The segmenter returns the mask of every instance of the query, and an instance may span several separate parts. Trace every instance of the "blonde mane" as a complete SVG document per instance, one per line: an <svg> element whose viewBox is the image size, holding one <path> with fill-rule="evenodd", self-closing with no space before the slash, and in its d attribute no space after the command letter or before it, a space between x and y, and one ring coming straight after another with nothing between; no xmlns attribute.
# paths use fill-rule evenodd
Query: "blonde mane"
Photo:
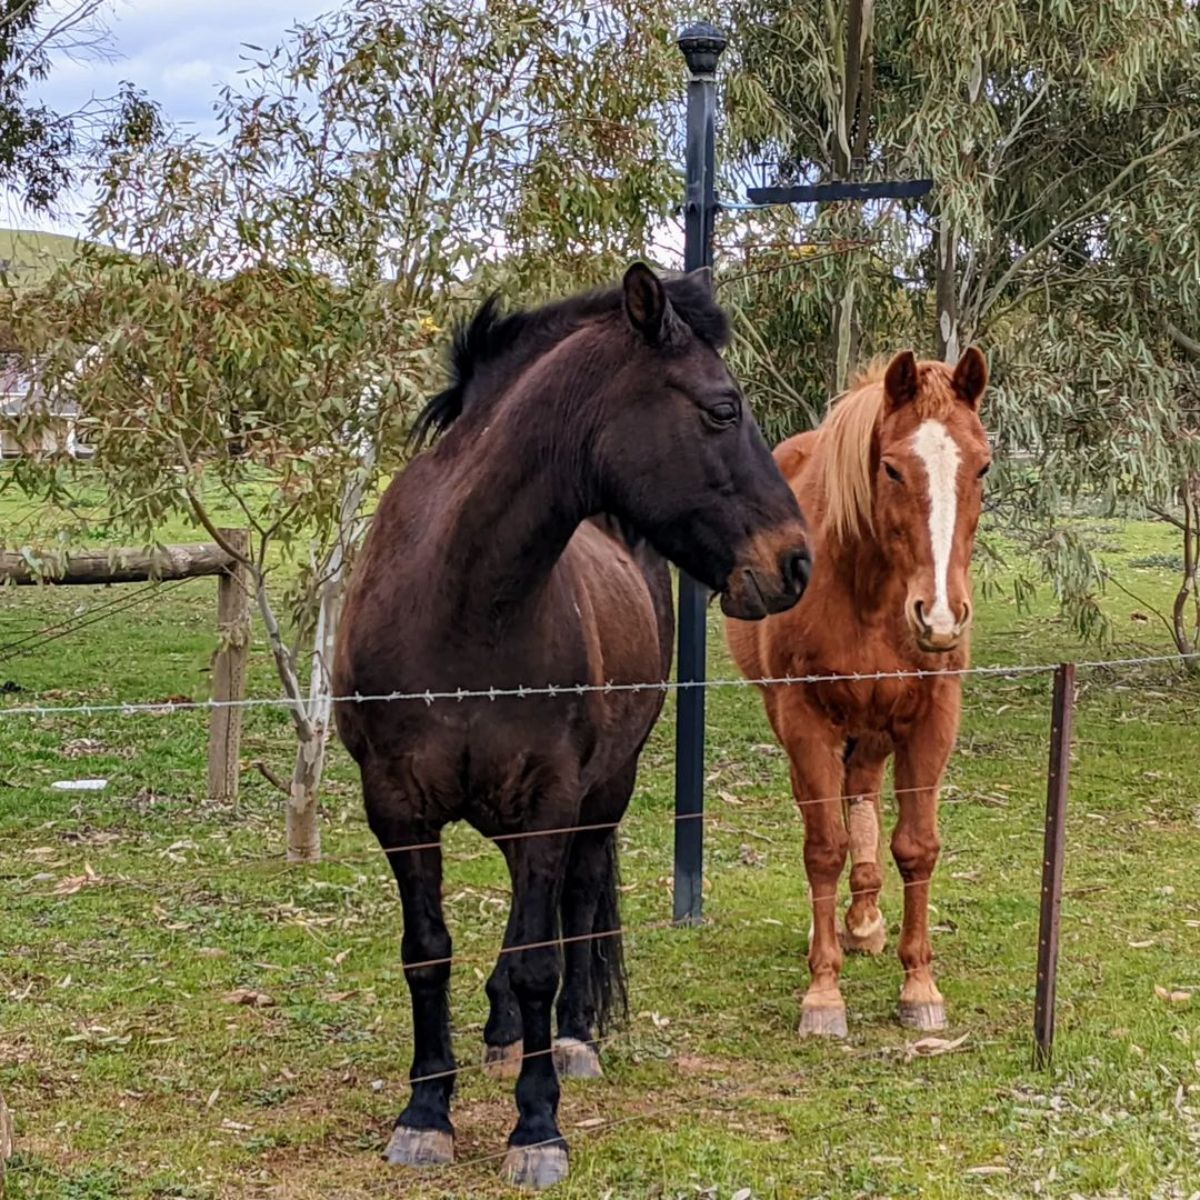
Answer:
<svg viewBox="0 0 1200 1200"><path fill-rule="evenodd" d="M825 524L838 541L847 542L874 533L872 506L872 448L885 403L884 378L889 360L877 358L855 374L848 389L833 400L819 431L823 459L823 487L826 506ZM915 403L922 418L940 418L953 407L952 369L938 361L925 361L918 364L919 389Z"/></svg>

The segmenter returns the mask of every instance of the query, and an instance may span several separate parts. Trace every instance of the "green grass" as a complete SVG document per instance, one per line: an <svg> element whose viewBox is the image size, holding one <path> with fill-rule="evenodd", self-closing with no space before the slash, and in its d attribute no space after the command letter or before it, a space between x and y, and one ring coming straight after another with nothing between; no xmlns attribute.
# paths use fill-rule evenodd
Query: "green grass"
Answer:
<svg viewBox="0 0 1200 1200"><path fill-rule="evenodd" d="M739 688L709 694L706 924L698 929L660 928L671 912L672 706L648 748L622 843L633 1017L607 1051L604 1081L565 1086L561 1119L573 1151L565 1197L788 1197L1187 1196L1200 1186L1200 995L1185 1005L1159 1000L1154 987L1200 991L1200 775L1195 720L1200 688L1164 670L1084 673L1077 713L1055 1066L1043 1074L1030 1068L1030 1039L1050 682L1045 676L968 680L963 734L951 767L942 824L945 851L934 889L938 975L961 1048L938 1058L913 1057L893 1015L901 976L893 953L900 892L892 871L883 897L894 943L882 959L848 961L843 982L852 1029L846 1045L802 1044L796 1036L808 921L800 823L756 696ZM510 1090L477 1070L485 1008L482 982L499 942L507 886L499 854L465 829L450 832L445 898L455 940L454 1029L463 1072L455 1108L460 1165L454 1171L402 1177L377 1157L404 1096L409 1054L408 1003L398 959L400 905L366 826L346 755L333 749L323 815L326 862L309 870L284 868L279 798L250 770L236 810L204 798L205 720L193 715L0 718L0 1087L14 1113L18 1141L7 1184L18 1200L249 1197L505 1197L495 1170L514 1116ZM22 688L4 703L204 697L214 629L215 586L200 580L157 595L76 635L0 663L0 677ZM977 663L1049 662L1084 655L1044 595L1024 614L1000 595L980 600ZM1154 525L1090 525L1127 587L1160 609L1170 597L1170 534ZM114 595L98 588L0 593L0 644ZM1157 626L1130 619L1144 604L1114 591L1106 600L1123 654L1167 648ZM243 757L288 764L288 728L280 712L249 712ZM251 693L278 694L262 640L255 644ZM52 781L96 774L110 781L101 794L54 792ZM235 1007L221 998L237 986L270 993L273 1007ZM711 674L732 675L714 622Z"/></svg>

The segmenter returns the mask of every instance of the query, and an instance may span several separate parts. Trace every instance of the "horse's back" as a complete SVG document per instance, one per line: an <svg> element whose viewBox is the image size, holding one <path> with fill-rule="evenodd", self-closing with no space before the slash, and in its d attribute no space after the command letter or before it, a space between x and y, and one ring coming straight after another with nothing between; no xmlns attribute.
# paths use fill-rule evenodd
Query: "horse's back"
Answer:
<svg viewBox="0 0 1200 1200"><path fill-rule="evenodd" d="M782 474L795 491L806 468L812 460L815 452L818 438L818 431L808 431L793 436L778 444L773 451L773 457Z"/></svg>

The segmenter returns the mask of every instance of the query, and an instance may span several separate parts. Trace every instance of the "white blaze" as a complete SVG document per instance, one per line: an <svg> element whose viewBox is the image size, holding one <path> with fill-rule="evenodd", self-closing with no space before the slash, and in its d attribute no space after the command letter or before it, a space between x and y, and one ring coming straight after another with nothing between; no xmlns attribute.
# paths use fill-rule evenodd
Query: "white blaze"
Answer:
<svg viewBox="0 0 1200 1200"><path fill-rule="evenodd" d="M933 607L925 616L932 633L942 635L952 634L956 630L958 622L950 606L948 592L948 575L957 515L957 476L961 458L958 447L941 422L934 420L925 420L913 436L913 448L924 464L928 480L930 500L929 523L934 569L935 593Z"/></svg>

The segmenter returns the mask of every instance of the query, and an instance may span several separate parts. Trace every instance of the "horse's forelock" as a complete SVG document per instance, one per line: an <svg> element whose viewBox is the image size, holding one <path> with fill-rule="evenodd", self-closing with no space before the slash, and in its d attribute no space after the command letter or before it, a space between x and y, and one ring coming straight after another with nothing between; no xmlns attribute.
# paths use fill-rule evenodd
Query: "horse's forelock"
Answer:
<svg viewBox="0 0 1200 1200"><path fill-rule="evenodd" d="M885 412L884 376L889 361L877 358L855 375L850 388L834 401L820 429L827 524L839 541L854 540L874 532L872 448ZM957 402L952 383L952 368L935 360L918 363L918 392L912 403L920 420L943 419L953 411Z"/></svg>

